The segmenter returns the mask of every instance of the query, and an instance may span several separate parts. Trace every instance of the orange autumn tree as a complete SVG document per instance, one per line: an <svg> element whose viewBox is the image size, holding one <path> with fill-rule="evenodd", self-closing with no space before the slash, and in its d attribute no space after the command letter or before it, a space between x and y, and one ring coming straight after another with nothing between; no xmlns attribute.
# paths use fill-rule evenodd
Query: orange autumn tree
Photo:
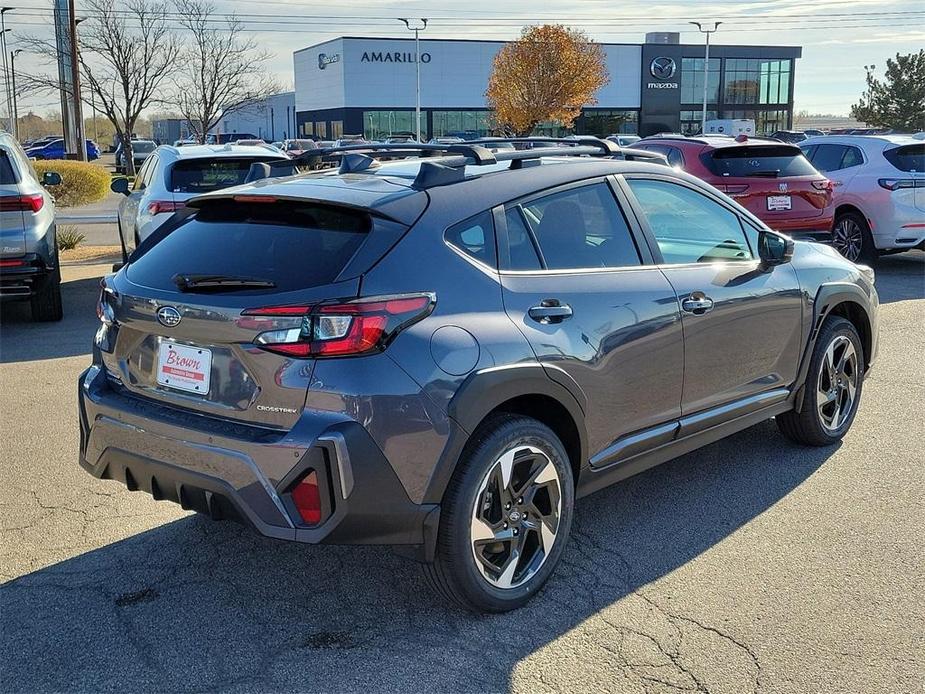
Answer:
<svg viewBox="0 0 925 694"><path fill-rule="evenodd" d="M529 135L538 123L551 120L557 121L567 128L571 126L583 106L597 103L594 93L610 81L602 48L590 40L584 32L559 25L524 27L520 39L506 45L495 57L486 93L488 104L494 111L495 119L500 126L521 136Z"/></svg>

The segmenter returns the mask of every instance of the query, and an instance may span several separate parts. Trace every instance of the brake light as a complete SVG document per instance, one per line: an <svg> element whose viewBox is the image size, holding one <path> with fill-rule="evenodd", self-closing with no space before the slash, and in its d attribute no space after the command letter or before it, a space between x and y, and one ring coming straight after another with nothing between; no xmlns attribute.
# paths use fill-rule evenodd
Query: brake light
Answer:
<svg viewBox="0 0 925 694"><path fill-rule="evenodd" d="M925 187L925 178L911 178L907 179L893 178L885 178L878 181L879 185L887 190L894 191L900 189L922 188Z"/></svg>
<svg viewBox="0 0 925 694"><path fill-rule="evenodd" d="M277 198L273 196L263 195L233 195L233 200L237 202L258 203L272 203L277 202Z"/></svg>
<svg viewBox="0 0 925 694"><path fill-rule="evenodd" d="M826 179L819 181L820 180L812 181L812 186L817 190L832 192L834 191L834 186L833 181Z"/></svg>
<svg viewBox="0 0 925 694"><path fill-rule="evenodd" d="M274 329L260 333L253 342L261 349L298 358L340 356L354 356L383 350L400 331L427 316L435 306L436 296L431 293L366 298L340 303L321 304L316 306L275 306L245 310L242 315L265 318L274 321ZM287 318L299 318L298 324L293 320L289 326L279 326L278 322Z"/></svg>
<svg viewBox="0 0 925 694"><path fill-rule="evenodd" d="M164 213L172 213L185 207L184 202L165 201L161 200L159 201L153 201L148 204L147 209L149 214L154 215Z"/></svg>
<svg viewBox="0 0 925 694"><path fill-rule="evenodd" d="M22 211L36 213L40 211L44 205L44 197L40 194L31 194L29 195L6 196L0 197L0 212L15 211Z"/></svg>
<svg viewBox="0 0 925 694"><path fill-rule="evenodd" d="M23 259L2 259L0 262L0 267L21 267L26 265L26 261Z"/></svg>
<svg viewBox="0 0 925 694"><path fill-rule="evenodd" d="M291 493L292 499L304 523L311 525L317 525L321 520L321 502L316 471L312 471L295 486Z"/></svg>

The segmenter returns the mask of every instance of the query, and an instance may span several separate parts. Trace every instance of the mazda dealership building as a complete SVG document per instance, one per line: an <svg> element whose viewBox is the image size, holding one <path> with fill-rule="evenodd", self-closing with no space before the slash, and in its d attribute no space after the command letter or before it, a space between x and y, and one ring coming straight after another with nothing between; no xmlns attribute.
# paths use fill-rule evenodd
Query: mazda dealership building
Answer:
<svg viewBox="0 0 925 694"><path fill-rule="evenodd" d="M343 37L297 51L294 56L296 122L300 135L325 140L358 133L375 140L397 132L414 132L416 52L413 39ZM676 33L653 33L644 44L602 44L611 81L596 93L597 103L584 108L573 129L576 134L606 135L613 133L699 132L704 88L704 45L680 43ZM707 73L708 99L707 118L754 118L759 134L789 128L792 123L795 62L802 54L801 47L712 45ZM484 97L494 57L504 42L467 40L420 40L422 132L427 137L450 135L474 136L491 134L492 118ZM544 134L566 134L556 123L546 123L536 130Z"/></svg>

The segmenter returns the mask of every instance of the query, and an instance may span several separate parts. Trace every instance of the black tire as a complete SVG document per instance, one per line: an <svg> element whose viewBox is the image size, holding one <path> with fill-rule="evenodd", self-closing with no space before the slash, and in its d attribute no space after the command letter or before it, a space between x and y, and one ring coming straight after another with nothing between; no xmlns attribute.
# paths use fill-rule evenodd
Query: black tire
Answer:
<svg viewBox="0 0 925 694"><path fill-rule="evenodd" d="M60 269L56 269L46 283L42 290L31 298L31 308L33 320L43 322L60 321L63 317L63 312L60 285Z"/></svg>
<svg viewBox="0 0 925 694"><path fill-rule="evenodd" d="M529 417L502 413L491 417L474 433L461 458L443 499L434 564L424 565L425 576L438 593L448 600L472 611L500 613L515 609L527 603L551 575L560 558L569 534L573 516L574 484L570 461L561 441L547 426ZM488 513L486 504L476 511L476 501L492 499L492 491L482 487L498 467L503 454L527 445L543 455L533 456L536 467L528 461L514 463L515 471L509 474L511 485L516 487L515 478L525 470L532 470L552 464L558 479L546 484L558 487L559 501L556 530L548 552L534 547L537 542L541 543L542 519L537 520L533 509L545 505L549 508L548 498L555 498L551 492L532 493L534 504L527 502L521 507L528 510L524 516L520 540L508 539L510 543L519 542L521 560L514 565L525 564L522 581L503 589L492 584L478 567L485 565L476 559L472 532L473 518L478 513ZM498 511L510 522L510 530L497 531L517 534L513 511L502 511L502 496L498 495ZM543 555L532 575L528 570L532 562L526 561L530 556L539 557L538 551ZM520 449L514 458L521 461L532 456L528 449ZM487 542L485 551L504 544ZM546 493L546 501L540 502L540 494Z"/></svg>
<svg viewBox="0 0 925 694"><path fill-rule="evenodd" d="M860 403L863 389L865 357L860 336L852 323L842 317L831 317L824 324L817 339L801 398L800 413L795 410L777 416L776 421L781 432L789 439L800 444L814 446L826 446L835 444L842 439L852 425ZM835 421L828 423L837 427L827 426L819 406L827 399L821 394L820 377L826 383L830 379L822 374L826 358L826 351L837 341L841 342L846 339L850 341L856 356L855 364L856 386L850 405L850 411L840 424ZM840 390L833 382L832 390ZM824 404L824 408L833 406Z"/></svg>
<svg viewBox="0 0 925 694"><path fill-rule="evenodd" d="M856 212L844 212L836 217L833 225L832 236L833 246L846 258L856 263L871 265L875 263L879 257L879 253L876 248L867 222L863 215Z"/></svg>

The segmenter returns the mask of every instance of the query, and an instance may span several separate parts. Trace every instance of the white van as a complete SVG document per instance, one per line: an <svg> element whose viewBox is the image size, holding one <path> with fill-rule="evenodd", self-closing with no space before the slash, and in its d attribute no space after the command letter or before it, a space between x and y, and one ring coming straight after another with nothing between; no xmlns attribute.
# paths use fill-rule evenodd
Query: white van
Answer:
<svg viewBox="0 0 925 694"><path fill-rule="evenodd" d="M755 121L751 119L717 119L706 121L705 128L705 134L725 134L734 137L741 134L749 136L755 135Z"/></svg>

